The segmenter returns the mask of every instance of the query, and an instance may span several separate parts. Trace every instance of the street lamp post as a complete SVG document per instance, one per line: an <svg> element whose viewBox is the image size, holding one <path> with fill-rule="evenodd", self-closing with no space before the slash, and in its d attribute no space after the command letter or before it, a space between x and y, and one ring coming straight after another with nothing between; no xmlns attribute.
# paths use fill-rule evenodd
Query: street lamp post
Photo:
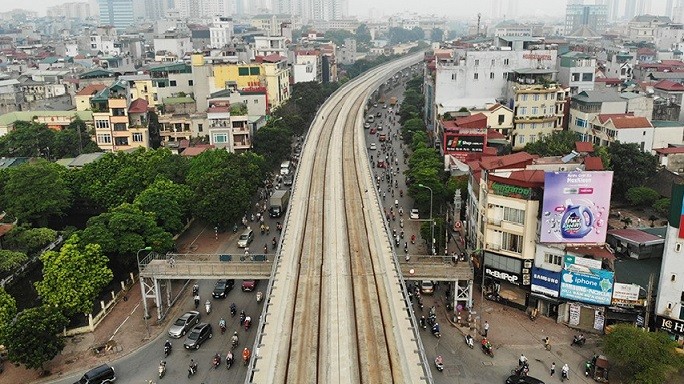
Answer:
<svg viewBox="0 0 684 384"><path fill-rule="evenodd" d="M141 287L141 297L143 304L144 312L143 316L145 323L148 338L152 337L151 336L148 320L149 316L145 292L145 288L141 274L141 265L139 256L141 252L146 251L150 251L153 249L149 246L147 246L137 251L136 256L139 274L138 277L140 281Z"/></svg>
<svg viewBox="0 0 684 384"><path fill-rule="evenodd" d="M422 184L418 184L419 187L428 189L430 192L430 221L431 243L430 245L431 255L435 255L435 251L434 242L435 242L434 235L434 231L433 210L433 191L431 187Z"/></svg>

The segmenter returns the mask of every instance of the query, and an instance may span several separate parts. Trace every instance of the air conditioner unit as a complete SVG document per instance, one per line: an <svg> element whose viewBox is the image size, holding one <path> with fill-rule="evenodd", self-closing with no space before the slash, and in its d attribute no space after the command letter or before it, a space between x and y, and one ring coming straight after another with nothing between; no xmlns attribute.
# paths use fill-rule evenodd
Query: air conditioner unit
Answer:
<svg viewBox="0 0 684 384"><path fill-rule="evenodd" d="M567 171L567 167L563 166L561 166L560 168L559 166L559 171Z"/></svg>

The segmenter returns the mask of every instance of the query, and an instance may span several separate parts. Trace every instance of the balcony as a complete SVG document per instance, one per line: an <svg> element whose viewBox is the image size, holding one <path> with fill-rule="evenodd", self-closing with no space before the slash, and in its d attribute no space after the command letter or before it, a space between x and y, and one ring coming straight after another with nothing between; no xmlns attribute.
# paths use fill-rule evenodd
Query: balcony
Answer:
<svg viewBox="0 0 684 384"><path fill-rule="evenodd" d="M234 148L237 149L250 149L251 147L251 141L247 140L243 141L235 141L234 144Z"/></svg>
<svg viewBox="0 0 684 384"><path fill-rule="evenodd" d="M545 122L554 121L558 118L556 115L539 115L537 116L525 115L523 116L515 116L514 119L514 123L534 123L536 122L541 123Z"/></svg>
<svg viewBox="0 0 684 384"><path fill-rule="evenodd" d="M114 124L117 123L129 123L128 116L111 116L110 118L110 122Z"/></svg>

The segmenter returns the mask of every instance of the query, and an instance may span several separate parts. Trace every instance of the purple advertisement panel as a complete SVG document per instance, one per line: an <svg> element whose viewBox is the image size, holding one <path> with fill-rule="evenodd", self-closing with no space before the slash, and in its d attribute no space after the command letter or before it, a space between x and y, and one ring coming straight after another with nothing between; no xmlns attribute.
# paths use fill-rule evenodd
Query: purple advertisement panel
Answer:
<svg viewBox="0 0 684 384"><path fill-rule="evenodd" d="M540 240L544 243L605 243L608 217L609 213L613 171L579 171L577 172L545 172L543 207Z"/></svg>

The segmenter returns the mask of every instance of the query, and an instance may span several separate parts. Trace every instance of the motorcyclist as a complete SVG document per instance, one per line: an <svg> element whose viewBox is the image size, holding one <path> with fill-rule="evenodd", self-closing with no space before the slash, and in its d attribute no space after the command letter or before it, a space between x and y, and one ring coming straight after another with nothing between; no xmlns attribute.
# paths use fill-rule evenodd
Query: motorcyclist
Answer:
<svg viewBox="0 0 684 384"><path fill-rule="evenodd" d="M484 337L481 342L482 346L482 348L486 351L488 354L491 349L491 345L486 337Z"/></svg>
<svg viewBox="0 0 684 384"><path fill-rule="evenodd" d="M199 295L198 294L199 287L198 284L194 284L193 287L193 296Z"/></svg>
<svg viewBox="0 0 684 384"><path fill-rule="evenodd" d="M235 331L231 339L232 344L233 346L237 346L239 339L237 331Z"/></svg>
<svg viewBox="0 0 684 384"><path fill-rule="evenodd" d="M438 323L436 323L432 326L432 330L431 328L433 334L436 335L440 333L440 327Z"/></svg>
<svg viewBox="0 0 684 384"><path fill-rule="evenodd" d="M220 364L220 362L221 358L219 353L217 353L213 358L213 363L214 367L218 367Z"/></svg>
<svg viewBox="0 0 684 384"><path fill-rule="evenodd" d="M241 310L240 317L240 324L242 325L244 323L246 316L244 310Z"/></svg>
<svg viewBox="0 0 684 384"><path fill-rule="evenodd" d="M169 350L169 352L172 348L172 346L171 342L167 339L165 342L164 346L165 350Z"/></svg>
<svg viewBox="0 0 684 384"><path fill-rule="evenodd" d="M230 308L231 317L232 315L233 317L236 313L236 305L235 303L231 303Z"/></svg>
<svg viewBox="0 0 684 384"><path fill-rule="evenodd" d="M251 354L250 350L249 349L245 347L242 354L243 360L246 366L249 361Z"/></svg>
<svg viewBox="0 0 684 384"><path fill-rule="evenodd" d="M581 346L585 343L586 339L583 334L578 334L580 335L575 335L573 338L573 343L571 344L577 344L575 345Z"/></svg>
<svg viewBox="0 0 684 384"><path fill-rule="evenodd" d="M233 356L232 351L229 351L226 356L226 363L228 366L232 365L233 361L234 361L234 357Z"/></svg>
<svg viewBox="0 0 684 384"><path fill-rule="evenodd" d="M205 303L205 307L207 314L210 313L211 309L211 301L208 299Z"/></svg>
<svg viewBox="0 0 684 384"><path fill-rule="evenodd" d="M567 363L565 364L564 364L561 371L563 379L564 378L569 378L569 367Z"/></svg>
<svg viewBox="0 0 684 384"><path fill-rule="evenodd" d="M200 297L198 293L197 292L194 296L194 297L195 308L196 310L199 305L200 301Z"/></svg>
<svg viewBox="0 0 684 384"><path fill-rule="evenodd" d="M221 330L221 332L225 332L226 326L226 322L224 318L221 318L219 322L219 326Z"/></svg>
<svg viewBox="0 0 684 384"><path fill-rule="evenodd" d="M196 373L197 369L197 363L192 359L190 360L189 369L189 374L193 374Z"/></svg>
<svg viewBox="0 0 684 384"><path fill-rule="evenodd" d="M474 341L473 337L469 334L468 333L465 337L467 345L472 348L473 346Z"/></svg>
<svg viewBox="0 0 684 384"><path fill-rule="evenodd" d="M244 323L246 329L248 329L251 325L251 318L250 316L246 316Z"/></svg>

